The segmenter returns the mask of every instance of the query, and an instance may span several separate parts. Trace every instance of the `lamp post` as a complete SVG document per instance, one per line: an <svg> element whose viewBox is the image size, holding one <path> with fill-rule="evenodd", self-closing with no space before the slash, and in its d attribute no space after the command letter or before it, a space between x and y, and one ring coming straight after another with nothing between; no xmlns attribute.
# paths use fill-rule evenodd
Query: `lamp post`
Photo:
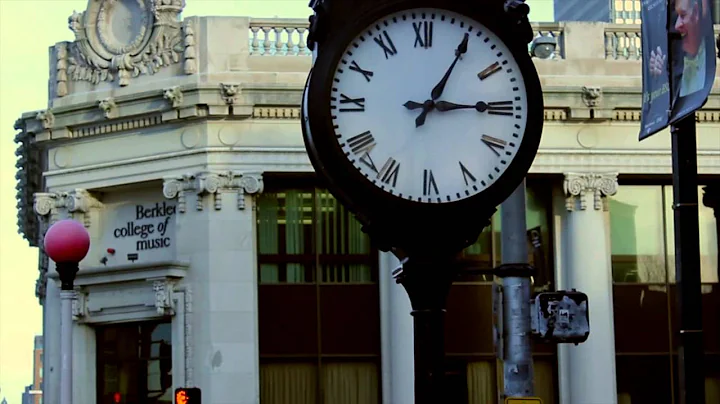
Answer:
<svg viewBox="0 0 720 404"><path fill-rule="evenodd" d="M75 277L78 270L78 264L86 255L90 246L90 238L88 232L81 223L70 219L66 219L57 222L50 227L46 233L44 240L44 249L49 258L55 262L61 283L61 347L60 404L71 404L72 398L72 303L75 297L74 286Z"/></svg>

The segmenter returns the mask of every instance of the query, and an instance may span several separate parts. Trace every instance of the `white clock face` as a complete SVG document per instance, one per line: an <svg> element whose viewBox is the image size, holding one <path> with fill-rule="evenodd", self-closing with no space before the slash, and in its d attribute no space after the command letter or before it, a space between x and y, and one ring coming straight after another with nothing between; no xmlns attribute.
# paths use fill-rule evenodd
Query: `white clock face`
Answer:
<svg viewBox="0 0 720 404"><path fill-rule="evenodd" d="M500 178L515 156L523 139L527 118L527 98L521 71L507 46L493 33L476 21L455 13L436 9L412 9L390 15L374 24L351 42L335 71L330 107L337 140L353 166L378 187L401 198L427 203L444 203L457 201L480 193ZM443 87L442 80L450 72Z"/></svg>

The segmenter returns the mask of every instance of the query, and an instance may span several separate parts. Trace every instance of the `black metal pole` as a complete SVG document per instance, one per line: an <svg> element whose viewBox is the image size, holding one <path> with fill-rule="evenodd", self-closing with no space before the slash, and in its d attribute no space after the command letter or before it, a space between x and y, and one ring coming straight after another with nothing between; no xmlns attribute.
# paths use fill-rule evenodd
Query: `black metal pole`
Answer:
<svg viewBox="0 0 720 404"><path fill-rule="evenodd" d="M453 258L423 258L413 259L411 256L403 266L402 273L397 276L397 280L406 290L410 299L414 326L414 342L415 404L435 404L444 402L445 396L445 364L444 325L446 300L456 272Z"/></svg>
<svg viewBox="0 0 720 404"><path fill-rule="evenodd" d="M681 120L671 127L673 175L675 261L677 290L676 304L680 317L679 353L679 388L681 404L705 404L702 317L701 275L700 268L697 168L696 135L695 113Z"/></svg>

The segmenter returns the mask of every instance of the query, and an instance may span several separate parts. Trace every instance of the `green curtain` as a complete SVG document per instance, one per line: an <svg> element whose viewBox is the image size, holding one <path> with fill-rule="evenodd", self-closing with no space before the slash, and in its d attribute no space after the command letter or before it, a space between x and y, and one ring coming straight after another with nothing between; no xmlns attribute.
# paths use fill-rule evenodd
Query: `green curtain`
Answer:
<svg viewBox="0 0 720 404"><path fill-rule="evenodd" d="M295 254L303 254L305 249L304 235L303 210L304 206L303 199L303 192L296 190L291 190L286 192L285 197L286 227L285 225L286 247L286 254L290 255ZM305 281L305 269L303 264L299 263L288 263L286 267L287 268L286 279L288 283L300 283Z"/></svg>
<svg viewBox="0 0 720 404"><path fill-rule="evenodd" d="M279 254L278 226L278 212L279 208L278 195L275 193L263 193L257 197L258 209L258 250L260 254ZM279 268L277 264L268 264L264 263L260 265L260 283L279 283Z"/></svg>

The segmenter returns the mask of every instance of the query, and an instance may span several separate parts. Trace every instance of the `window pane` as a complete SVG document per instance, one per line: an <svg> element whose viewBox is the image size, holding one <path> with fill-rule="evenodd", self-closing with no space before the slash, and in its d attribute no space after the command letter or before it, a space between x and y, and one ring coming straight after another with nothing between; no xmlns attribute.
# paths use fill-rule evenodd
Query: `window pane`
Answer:
<svg viewBox="0 0 720 404"><path fill-rule="evenodd" d="M718 250L717 229L713 209L705 206L701 203L703 195L702 187L698 187L698 196L700 256L701 276L702 283L718 283ZM669 281L675 283L675 251L674 228L674 211L672 210L673 196L673 187L668 185L665 189L665 196L666 232L668 251ZM712 289L711 285L703 285L703 293L709 293Z"/></svg>
<svg viewBox="0 0 720 404"><path fill-rule="evenodd" d="M101 327L97 328L97 356L98 404L114 403L114 395L119 394L123 402L140 404L161 403L172 403L171 389L172 383L171 332L170 323L147 323L120 324Z"/></svg>
<svg viewBox="0 0 720 404"><path fill-rule="evenodd" d="M361 229L361 225L349 211L327 191L323 190L316 191L317 198L317 246L320 266L322 273L321 281L327 283L359 283L372 282L370 261L369 256L371 249L369 237Z"/></svg>
<svg viewBox="0 0 720 404"><path fill-rule="evenodd" d="M269 192L261 194L258 198L258 231L259 275L260 283L304 283L313 281L313 270L314 258L312 250L313 232L313 193L305 190L291 189L284 192Z"/></svg>
<svg viewBox="0 0 720 404"><path fill-rule="evenodd" d="M658 186L620 186L616 195L608 198L610 215L613 278L615 282L666 283L666 275L663 237L662 188Z"/></svg>

